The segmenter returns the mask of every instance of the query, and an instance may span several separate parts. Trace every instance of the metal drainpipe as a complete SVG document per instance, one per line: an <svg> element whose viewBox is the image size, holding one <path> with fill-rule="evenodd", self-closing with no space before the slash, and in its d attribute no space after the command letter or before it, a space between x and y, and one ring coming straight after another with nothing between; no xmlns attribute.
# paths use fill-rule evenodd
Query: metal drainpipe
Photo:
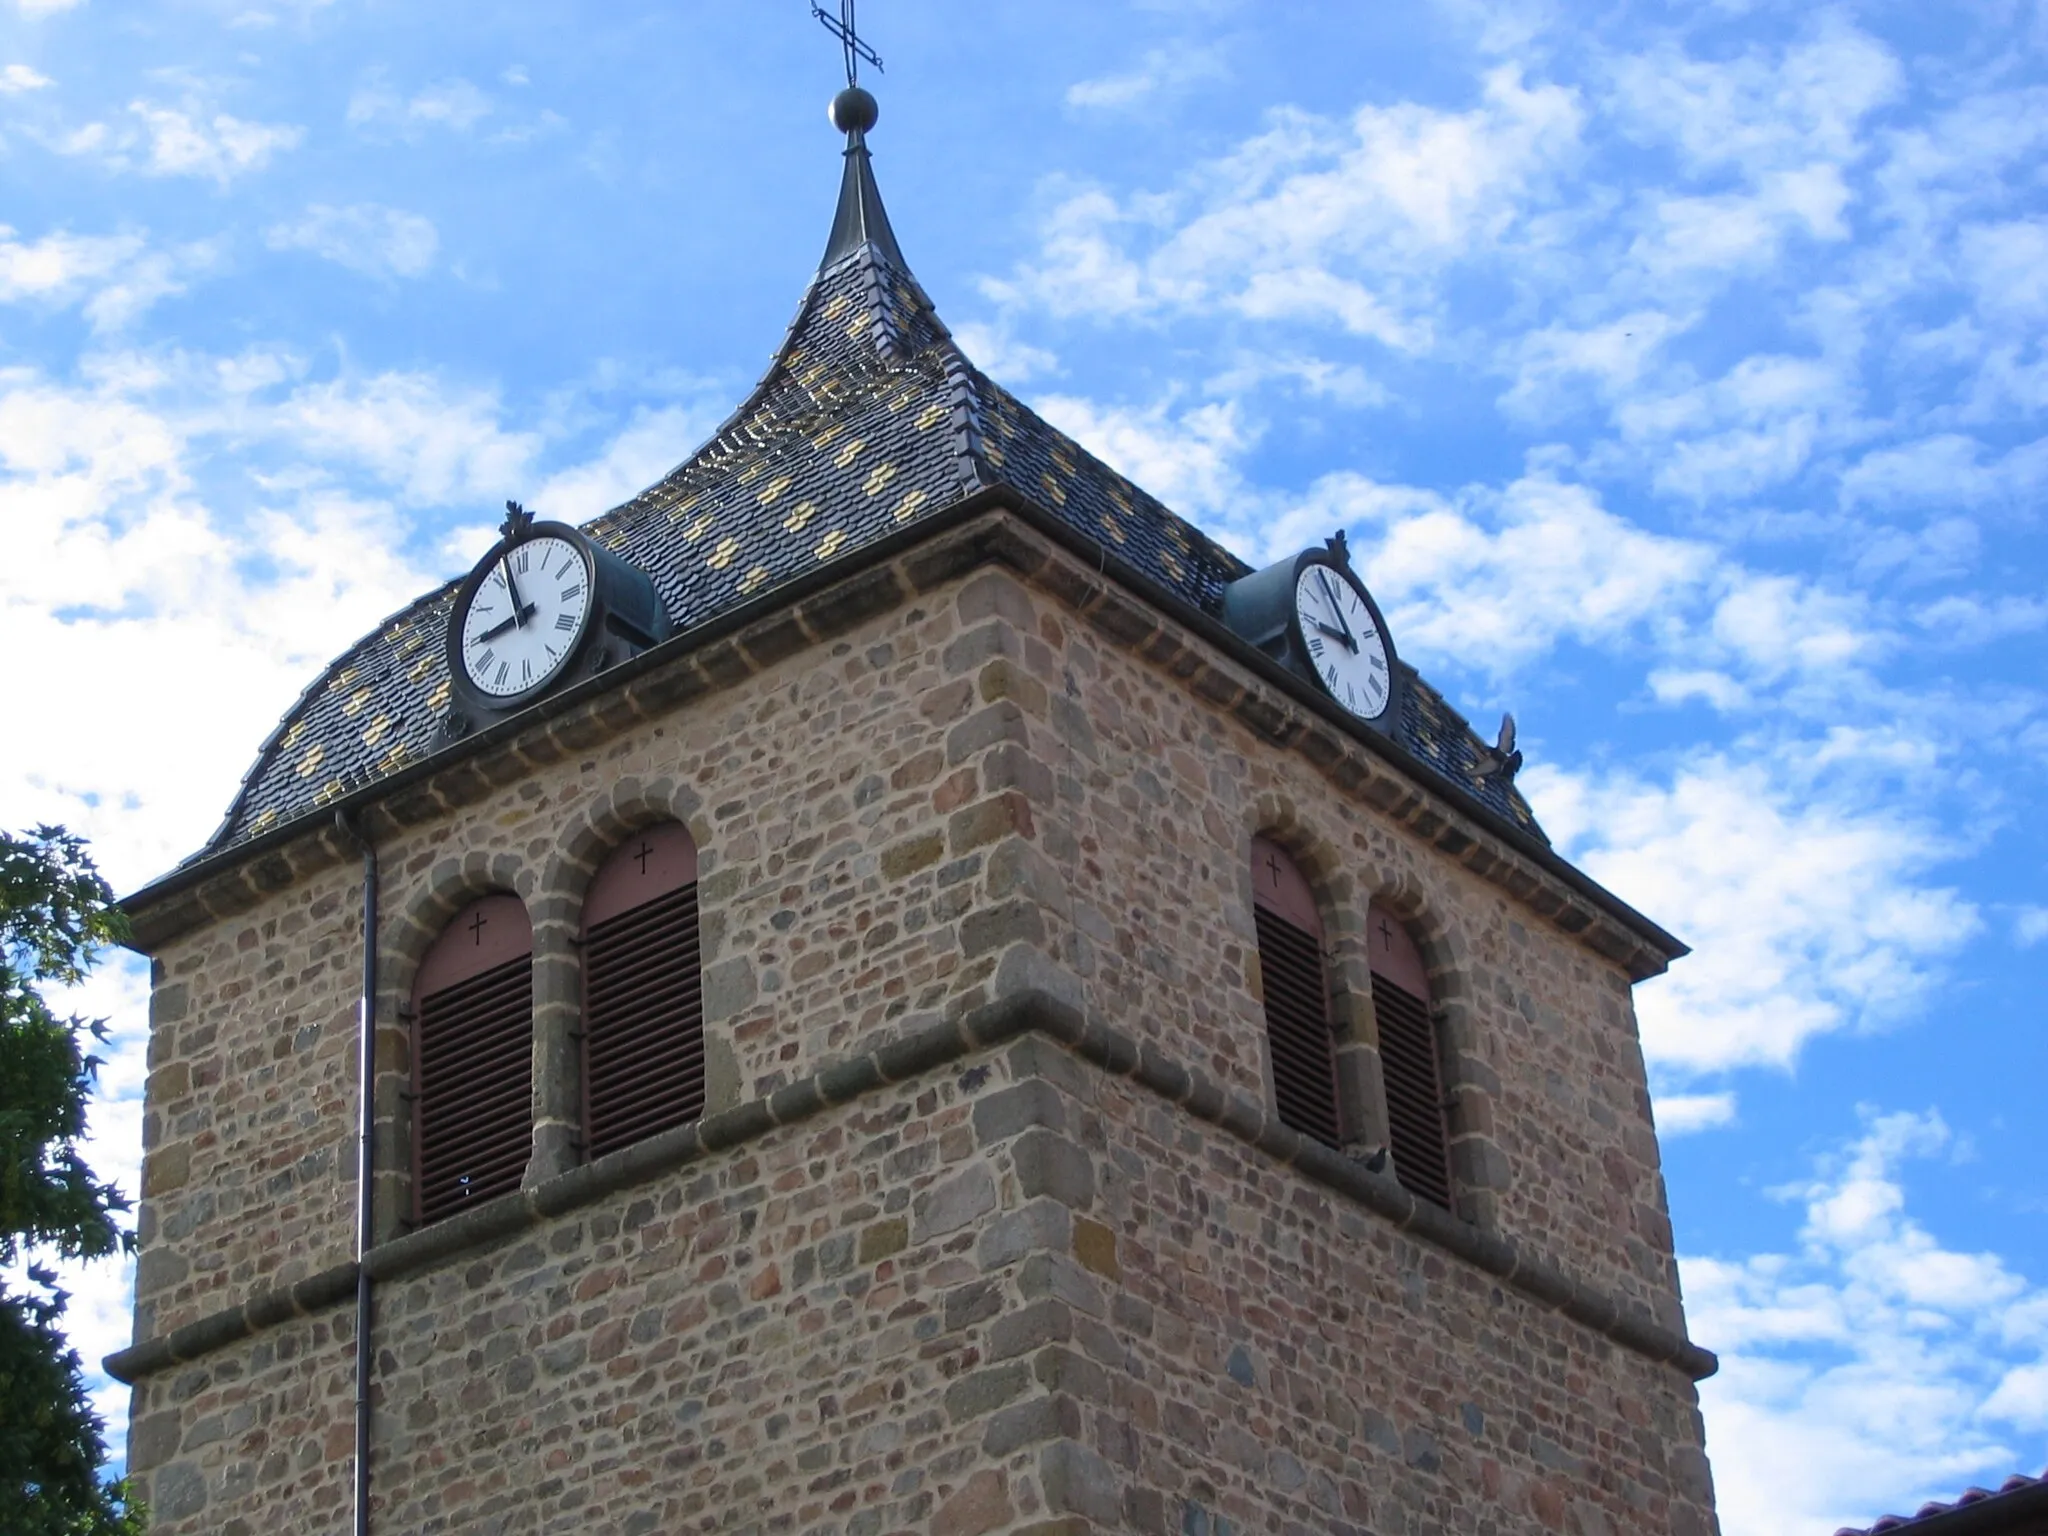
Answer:
<svg viewBox="0 0 2048 1536"><path fill-rule="evenodd" d="M359 1079L360 1113L357 1166L358 1193L353 1498L353 1536L369 1536L371 1396L371 1279L364 1260L374 1236L373 1151L374 1126L375 1018L379 868L375 845L352 825L345 812L337 810L335 820L340 831L361 849L363 861L363 966L360 1004Z"/></svg>

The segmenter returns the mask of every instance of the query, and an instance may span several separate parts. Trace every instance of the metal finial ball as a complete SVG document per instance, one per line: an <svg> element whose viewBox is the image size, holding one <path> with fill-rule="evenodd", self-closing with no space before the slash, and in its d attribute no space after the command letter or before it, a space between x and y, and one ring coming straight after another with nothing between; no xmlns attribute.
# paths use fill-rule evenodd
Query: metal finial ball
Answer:
<svg viewBox="0 0 2048 1536"><path fill-rule="evenodd" d="M834 126L844 133L867 132L875 126L879 115L879 107L875 97L868 91L858 86L850 86L834 96L829 109L829 116Z"/></svg>

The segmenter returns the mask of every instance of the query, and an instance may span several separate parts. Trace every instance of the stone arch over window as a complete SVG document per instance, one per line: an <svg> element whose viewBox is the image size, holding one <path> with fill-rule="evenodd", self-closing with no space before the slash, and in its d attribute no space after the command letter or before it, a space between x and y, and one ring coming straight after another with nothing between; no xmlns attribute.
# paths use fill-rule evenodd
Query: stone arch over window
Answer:
<svg viewBox="0 0 2048 1536"><path fill-rule="evenodd" d="M594 875L583 903L581 928L583 996L580 1073L586 1153L594 1159L657 1132L700 1119L705 1104L705 1047L696 842L684 824L668 820L635 832L617 847Z"/></svg>
<svg viewBox="0 0 2048 1536"><path fill-rule="evenodd" d="M1344 1140L1328 972L1324 960L1324 926L1315 893L1291 856L1271 839L1258 835L1251 843L1253 894L1269 1059L1276 1108L1282 1123L1333 1148Z"/></svg>
<svg viewBox="0 0 2048 1536"><path fill-rule="evenodd" d="M415 977L411 995L413 1219L428 1224L520 1187L532 1149L533 927L523 900L499 891L472 901L452 917L425 953Z"/></svg>
<svg viewBox="0 0 2048 1536"><path fill-rule="evenodd" d="M1427 965L1407 926L1377 901L1367 908L1367 940L1390 1151L1394 1174L1411 1194L1447 1209L1454 1208L1444 1069Z"/></svg>

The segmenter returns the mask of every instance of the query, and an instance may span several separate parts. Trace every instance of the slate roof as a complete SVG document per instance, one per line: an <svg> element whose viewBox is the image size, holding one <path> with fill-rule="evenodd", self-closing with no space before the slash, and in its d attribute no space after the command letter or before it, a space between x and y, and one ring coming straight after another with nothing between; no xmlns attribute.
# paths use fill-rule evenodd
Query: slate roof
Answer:
<svg viewBox="0 0 2048 1536"><path fill-rule="evenodd" d="M1222 588L1251 569L989 380L961 352L902 257L876 187L862 134L850 134L841 194L826 254L764 379L713 437L659 483L581 526L651 576L679 636L764 592L985 490L1001 487L1023 497L1203 613L1218 615ZM222 824L196 861L291 822L439 750L437 731L450 696L443 638L458 584L452 581L381 623L309 686L264 744ZM1463 718L1411 673L1397 739L1461 793L1532 836L1543 837L1521 795L1496 779L1478 787L1463 772L1480 747Z"/></svg>
<svg viewBox="0 0 2048 1536"><path fill-rule="evenodd" d="M1886 1515L1867 1528L1840 1528L1835 1536L1882 1536L1895 1531L1910 1536L1938 1536L1949 1529L1961 1532L1965 1519L1969 1530L1988 1536L2037 1536L2048 1529L2048 1473L2040 1478L2015 1473L1993 1491L1973 1486L1952 1502L1929 1502L1911 1516Z"/></svg>

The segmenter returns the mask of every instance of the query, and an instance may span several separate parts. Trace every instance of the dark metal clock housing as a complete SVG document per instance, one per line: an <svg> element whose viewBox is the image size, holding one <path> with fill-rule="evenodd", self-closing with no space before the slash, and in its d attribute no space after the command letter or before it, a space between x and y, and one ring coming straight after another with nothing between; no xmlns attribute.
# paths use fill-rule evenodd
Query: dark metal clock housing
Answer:
<svg viewBox="0 0 2048 1536"><path fill-rule="evenodd" d="M648 575L567 524L534 520L514 507L504 526L503 537L464 580L458 590L445 641L453 701L444 727L452 738L524 708L548 694L598 674L625 659L660 643L671 631L666 610ZM569 545L581 561L590 601L561 661L531 687L510 693L486 694L470 678L463 654L464 625L480 589L502 563L514 557L522 545L545 537Z"/></svg>
<svg viewBox="0 0 2048 1536"><path fill-rule="evenodd" d="M1341 531L1323 548L1310 548L1227 585L1222 594L1222 619L1230 629L1328 696L1328 690L1310 652L1310 637L1302 631L1296 595L1301 573L1320 565L1355 592L1370 615L1385 650L1389 676L1387 701L1377 715L1368 717L1345 711L1363 724L1391 735L1396 733L1400 716L1403 671L1381 610L1351 566L1344 537Z"/></svg>

